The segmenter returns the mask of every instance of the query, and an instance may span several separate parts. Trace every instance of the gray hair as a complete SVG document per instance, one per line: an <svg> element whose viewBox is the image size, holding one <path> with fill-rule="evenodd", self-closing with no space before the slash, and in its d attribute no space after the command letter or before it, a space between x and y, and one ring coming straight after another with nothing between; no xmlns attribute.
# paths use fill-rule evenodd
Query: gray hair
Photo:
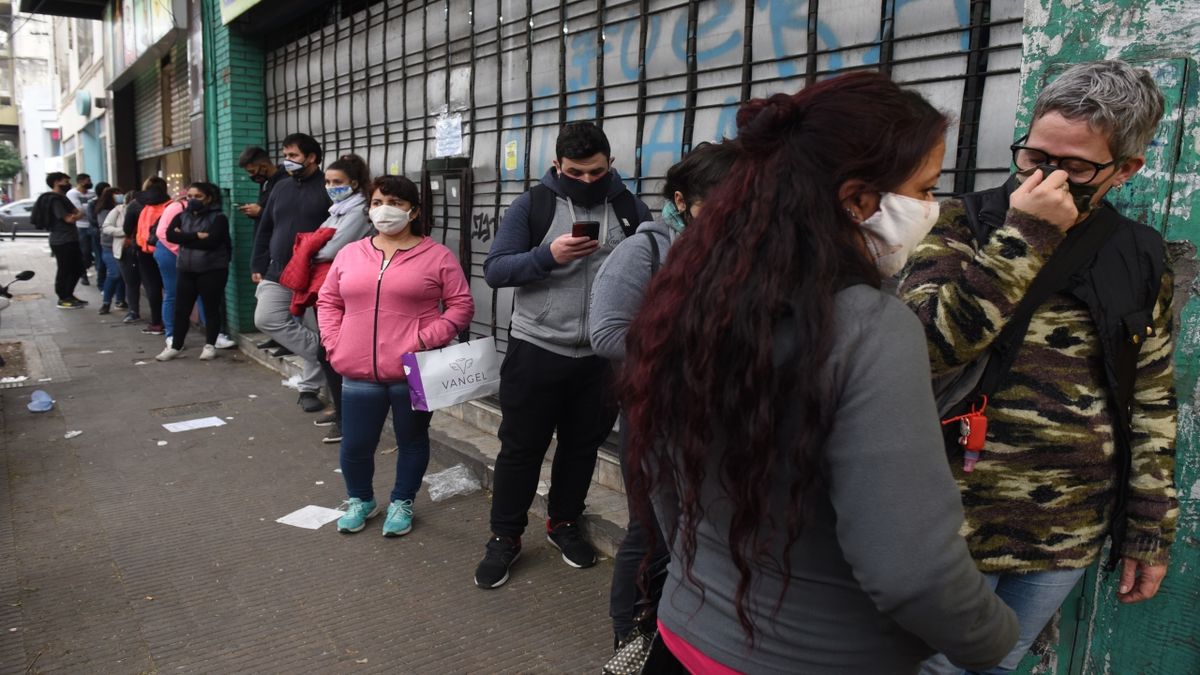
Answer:
<svg viewBox="0 0 1200 675"><path fill-rule="evenodd" d="M1070 120L1086 120L1092 128L1109 133L1108 146L1114 158L1119 161L1144 154L1164 113L1164 97L1148 70L1134 68L1122 60L1108 60L1078 64L1069 68L1042 90L1037 99L1032 117L1034 121L1051 112L1057 112Z"/></svg>

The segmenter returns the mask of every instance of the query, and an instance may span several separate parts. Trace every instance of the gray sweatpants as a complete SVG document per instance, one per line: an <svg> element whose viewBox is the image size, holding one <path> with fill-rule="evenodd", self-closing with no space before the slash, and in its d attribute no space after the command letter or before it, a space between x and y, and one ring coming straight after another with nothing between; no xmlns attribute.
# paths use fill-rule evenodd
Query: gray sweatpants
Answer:
<svg viewBox="0 0 1200 675"><path fill-rule="evenodd" d="M289 310L293 292L277 283L263 279L256 288L257 303L254 318L255 326L280 344L301 357L305 361L299 387L302 392L319 392L325 381L318 359L319 338L315 325L314 312L306 311L302 322L291 315Z"/></svg>

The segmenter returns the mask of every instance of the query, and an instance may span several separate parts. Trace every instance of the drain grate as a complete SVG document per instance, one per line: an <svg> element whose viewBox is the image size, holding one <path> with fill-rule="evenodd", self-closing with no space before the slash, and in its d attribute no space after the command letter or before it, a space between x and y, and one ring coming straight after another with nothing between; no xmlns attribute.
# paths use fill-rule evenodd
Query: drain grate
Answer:
<svg viewBox="0 0 1200 675"><path fill-rule="evenodd" d="M179 417L212 412L224 409L224 403L220 401L210 401L206 402L199 402L160 408L149 410L152 414L158 417L163 418Z"/></svg>

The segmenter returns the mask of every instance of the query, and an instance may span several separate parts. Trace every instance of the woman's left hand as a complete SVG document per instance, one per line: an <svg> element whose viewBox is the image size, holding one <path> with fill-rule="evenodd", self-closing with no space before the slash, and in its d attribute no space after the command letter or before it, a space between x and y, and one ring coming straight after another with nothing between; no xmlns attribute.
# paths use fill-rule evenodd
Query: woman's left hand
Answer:
<svg viewBox="0 0 1200 675"><path fill-rule="evenodd" d="M198 239L205 239L209 237L209 233L207 232L198 232L197 235Z"/></svg>

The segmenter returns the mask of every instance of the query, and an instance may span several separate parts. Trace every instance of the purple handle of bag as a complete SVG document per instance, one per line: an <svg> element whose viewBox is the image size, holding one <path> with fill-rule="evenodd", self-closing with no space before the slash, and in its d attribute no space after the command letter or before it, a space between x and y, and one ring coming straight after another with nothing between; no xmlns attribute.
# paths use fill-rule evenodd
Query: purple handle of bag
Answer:
<svg viewBox="0 0 1200 675"><path fill-rule="evenodd" d="M407 381L410 391L410 401L414 410L423 411L429 410L418 362L417 355L413 353L406 353L401 356L401 361L405 369Z"/></svg>

